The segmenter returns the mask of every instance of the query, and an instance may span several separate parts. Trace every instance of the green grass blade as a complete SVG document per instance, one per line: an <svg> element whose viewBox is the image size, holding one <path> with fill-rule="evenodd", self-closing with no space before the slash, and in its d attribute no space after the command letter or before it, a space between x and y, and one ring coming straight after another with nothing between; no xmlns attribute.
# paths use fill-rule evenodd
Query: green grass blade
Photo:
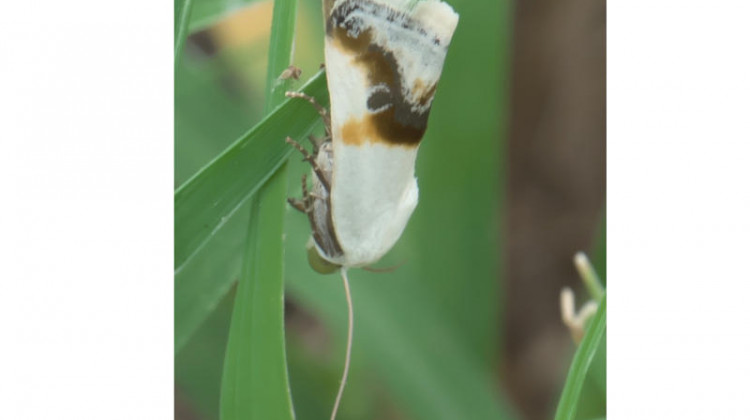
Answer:
<svg viewBox="0 0 750 420"><path fill-rule="evenodd" d="M228 219L247 198L255 192L282 165L293 149L283 141L287 135L299 139L304 138L319 122L319 116L309 103L299 100L287 100L263 120L177 189L175 193L175 271L178 272L183 265ZM303 87L302 91L317 98L324 105L328 104L325 76L321 71Z"/></svg>
<svg viewBox="0 0 750 420"><path fill-rule="evenodd" d="M283 81L278 79L283 70L290 65L294 41L297 0L275 0L273 11L269 53L269 61L266 79L266 100L265 113L269 112L284 100L284 95L292 81Z"/></svg>
<svg viewBox="0 0 750 420"><path fill-rule="evenodd" d="M190 18L193 2L193 0L174 0L174 27L175 32L174 36L175 50L175 69L180 61L181 54L185 40L187 36L187 30Z"/></svg>
<svg viewBox="0 0 750 420"><path fill-rule="evenodd" d="M232 289L232 285L236 284L242 269L243 251L245 247L248 220L247 216L250 206L249 199L209 241L207 245L175 275L174 304L174 344L175 354L179 354L204 322L216 308L224 296Z"/></svg>
<svg viewBox="0 0 750 420"><path fill-rule="evenodd" d="M606 292L605 292L596 314L589 325L582 341L576 352L571 365L556 412L555 420L571 420L575 419L580 394L590 365L596 353L596 351L604 335L606 327Z"/></svg>
<svg viewBox="0 0 750 420"><path fill-rule="evenodd" d="M287 376L284 343L282 283L282 236L278 230L285 213L283 206L287 188L274 188L278 185L286 186L286 171L279 171L265 187L252 200L245 261L238 287L232 318L222 380L220 408L221 420L293 419ZM279 253L271 259L269 253Z"/></svg>
<svg viewBox="0 0 750 420"><path fill-rule="evenodd" d="M220 416L223 420L283 419L294 420L287 370L284 335L283 230L286 202L287 168L284 164L251 200L250 218L246 251L232 318L222 381ZM290 64L295 25L297 0L275 0L273 13L266 92L266 113L283 100L288 81L277 82L277 75Z"/></svg>

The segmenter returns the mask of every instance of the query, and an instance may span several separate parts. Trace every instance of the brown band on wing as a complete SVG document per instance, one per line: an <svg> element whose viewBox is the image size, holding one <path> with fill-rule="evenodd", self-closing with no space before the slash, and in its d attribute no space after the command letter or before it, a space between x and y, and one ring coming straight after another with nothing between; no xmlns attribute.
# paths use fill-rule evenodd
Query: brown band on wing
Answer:
<svg viewBox="0 0 750 420"><path fill-rule="evenodd" d="M403 79L399 70L398 61L392 52L373 41L372 28L354 30L354 26L363 24L355 19L345 19L349 14L358 7L355 1L344 3L331 12L326 25L327 34L332 40L333 48L339 48L352 56L354 62L365 69L370 87L375 88L367 99L367 108L372 112L365 119L352 123L358 126L356 132L366 137L347 138L345 132L353 132L353 127L342 129L343 142L351 144L360 144L366 138L374 142L381 142L404 146L415 146L419 144L426 130L430 107L425 108L435 94L436 85L426 87L419 78L414 86L406 87L413 90L419 98L418 104L408 101L404 94Z"/></svg>
<svg viewBox="0 0 750 420"><path fill-rule="evenodd" d="M366 115L361 119L351 118L345 122L341 128L341 137L346 144L355 145L362 145L365 141L389 143L394 145L411 147L417 145L424 133L424 129L417 129L406 126L400 126L394 123L394 109L390 108L380 112ZM412 139L418 139L413 142Z"/></svg>

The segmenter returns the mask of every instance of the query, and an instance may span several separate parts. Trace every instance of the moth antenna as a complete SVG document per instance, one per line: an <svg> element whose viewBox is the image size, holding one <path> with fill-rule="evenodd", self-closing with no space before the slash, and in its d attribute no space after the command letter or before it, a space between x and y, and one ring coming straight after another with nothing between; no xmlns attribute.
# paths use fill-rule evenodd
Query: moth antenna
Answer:
<svg viewBox="0 0 750 420"><path fill-rule="evenodd" d="M344 369L339 389L336 397L331 416L331 420L335 420L347 379L350 365L353 334L353 307L346 267L341 267L340 271L344 285L348 309L348 325L347 344Z"/></svg>

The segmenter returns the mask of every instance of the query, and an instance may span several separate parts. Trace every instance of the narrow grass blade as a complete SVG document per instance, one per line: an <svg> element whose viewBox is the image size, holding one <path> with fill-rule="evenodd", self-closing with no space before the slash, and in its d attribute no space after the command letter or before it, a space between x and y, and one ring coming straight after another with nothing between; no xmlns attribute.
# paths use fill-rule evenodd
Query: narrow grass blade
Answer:
<svg viewBox="0 0 750 420"><path fill-rule="evenodd" d="M589 368L605 332L606 326L606 291L600 303L596 314L589 325L582 341L574 356L563 390L557 409L555 420L571 420L575 419L580 394Z"/></svg>
<svg viewBox="0 0 750 420"><path fill-rule="evenodd" d="M240 420L293 419L287 376L283 318L282 271L282 237L279 231L285 212L283 206L286 190L276 186L286 186L286 171L279 171L251 202L251 213L244 264L235 299L222 380L220 407L220 419L225 420Z"/></svg>
<svg viewBox="0 0 750 420"><path fill-rule="evenodd" d="M290 154L293 149L283 141L288 136L299 139L305 137L319 121L319 116L309 104L299 100L287 100L253 128L177 189L175 193L175 271L178 272L183 265L228 219L239 206L265 182ZM328 104L327 88L324 74L320 72L303 87L302 91L314 97L324 105Z"/></svg>
<svg viewBox="0 0 750 420"><path fill-rule="evenodd" d="M273 11L269 53L269 61L266 79L266 103L265 112L268 113L285 99L285 92L290 84L290 80L280 80L279 77L284 69L290 65L294 41L297 0L275 0Z"/></svg>
<svg viewBox="0 0 750 420"><path fill-rule="evenodd" d="M197 332L237 281L242 270L243 252L245 246L250 204L248 200L208 242L206 246L185 264L184 268L175 275L174 304L174 350L177 355Z"/></svg>
<svg viewBox="0 0 750 420"><path fill-rule="evenodd" d="M222 381L220 416L222 420L235 420L294 419L288 379L284 336L283 229L286 202L287 168L284 164L252 199L246 252L233 314ZM273 13L266 92L266 113L283 100L286 81L277 81L277 75L289 65L294 37L294 26L296 15L296 0L275 0Z"/></svg>
<svg viewBox="0 0 750 420"><path fill-rule="evenodd" d="M177 68L185 40L187 36L187 30L190 18L193 2L193 0L174 0L174 19L175 33L174 37L175 47L175 68Z"/></svg>

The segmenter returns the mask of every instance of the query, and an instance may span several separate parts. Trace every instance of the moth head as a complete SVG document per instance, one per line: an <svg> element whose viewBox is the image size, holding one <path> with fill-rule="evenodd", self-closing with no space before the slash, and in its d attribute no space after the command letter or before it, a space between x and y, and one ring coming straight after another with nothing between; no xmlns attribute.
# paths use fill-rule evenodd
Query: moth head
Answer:
<svg viewBox="0 0 750 420"><path fill-rule="evenodd" d="M335 272L339 270L340 266L329 261L322 257L319 252L312 239L308 242L306 246L307 251L308 261L311 267L317 272L321 274L330 274Z"/></svg>

